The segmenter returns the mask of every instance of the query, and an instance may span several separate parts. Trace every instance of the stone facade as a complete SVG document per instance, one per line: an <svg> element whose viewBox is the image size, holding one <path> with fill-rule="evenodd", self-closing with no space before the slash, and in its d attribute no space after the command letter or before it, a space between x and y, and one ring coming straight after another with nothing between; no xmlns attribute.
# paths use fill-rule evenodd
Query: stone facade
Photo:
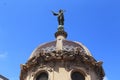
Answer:
<svg viewBox="0 0 120 80"><path fill-rule="evenodd" d="M78 47L75 48L71 51L67 51L63 50L55 51L50 52L40 51L39 55L35 56L28 60L26 64L22 65L21 66L21 80L36 80L35 77L35 76L41 72L47 72L49 76L49 79L52 80L70 80L71 78L71 73L74 71L78 71L84 75L85 76L85 80L103 80L104 74L104 72L102 68L102 62L98 62L91 56L86 54L84 50L82 48Z"/></svg>

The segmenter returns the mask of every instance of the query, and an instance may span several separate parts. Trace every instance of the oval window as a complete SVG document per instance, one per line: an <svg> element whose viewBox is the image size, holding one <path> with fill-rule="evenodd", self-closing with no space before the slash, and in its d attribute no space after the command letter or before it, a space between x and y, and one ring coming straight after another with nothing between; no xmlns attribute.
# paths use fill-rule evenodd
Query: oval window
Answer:
<svg viewBox="0 0 120 80"><path fill-rule="evenodd" d="M85 79L84 75L79 72L73 72L71 76L72 80L85 80Z"/></svg>
<svg viewBox="0 0 120 80"><path fill-rule="evenodd" d="M48 80L48 74L45 72L40 73L37 77L36 80Z"/></svg>

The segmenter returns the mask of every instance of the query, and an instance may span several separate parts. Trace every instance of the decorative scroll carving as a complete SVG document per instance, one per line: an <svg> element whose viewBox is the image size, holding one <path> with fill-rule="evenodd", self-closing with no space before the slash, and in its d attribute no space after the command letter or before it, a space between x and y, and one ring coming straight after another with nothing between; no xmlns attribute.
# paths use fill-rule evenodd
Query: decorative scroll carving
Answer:
<svg viewBox="0 0 120 80"><path fill-rule="evenodd" d="M52 68L54 68L56 64L55 62L58 61L64 61L64 68L65 66L66 70L70 70L73 69L69 66L73 65L77 66L81 66L81 64L86 65L92 68L96 71L97 75L101 77L104 77L104 72L102 68L102 62L97 62L93 57L88 55L83 52L85 52L82 48L78 47L74 48L73 50L69 51L63 50L57 51L47 52L43 50L40 51L40 54L32 58L24 65L22 65L21 72L22 73L27 74L27 71L31 70L33 68L38 67L38 66L42 68L46 66L47 65L49 65L50 69L49 67L49 71L52 71ZM19 80L25 80L22 78L26 77L21 75L21 79ZM87 69L89 68L87 67L86 67ZM68 63L65 63L66 62Z"/></svg>

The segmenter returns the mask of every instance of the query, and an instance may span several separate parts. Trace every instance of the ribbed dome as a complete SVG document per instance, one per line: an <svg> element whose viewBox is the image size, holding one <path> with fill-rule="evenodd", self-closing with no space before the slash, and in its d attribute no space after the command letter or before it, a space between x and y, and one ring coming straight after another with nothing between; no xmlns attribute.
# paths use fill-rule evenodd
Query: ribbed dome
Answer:
<svg viewBox="0 0 120 80"><path fill-rule="evenodd" d="M82 49L82 53L83 51L85 55L86 54L90 56L92 56L88 49L82 44L80 42L76 42L65 40L63 40L62 44L63 42L63 50L68 51L72 51L76 48L81 48ZM33 51L29 59L31 59L31 58L40 54L41 50L47 53L49 52L56 51L56 42L58 41L53 41L46 43L39 46Z"/></svg>

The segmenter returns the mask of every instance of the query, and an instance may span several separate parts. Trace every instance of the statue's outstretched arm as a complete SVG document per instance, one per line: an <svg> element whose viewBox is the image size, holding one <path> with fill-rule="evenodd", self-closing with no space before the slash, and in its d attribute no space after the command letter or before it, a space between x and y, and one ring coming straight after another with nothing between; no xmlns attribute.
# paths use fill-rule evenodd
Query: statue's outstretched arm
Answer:
<svg viewBox="0 0 120 80"><path fill-rule="evenodd" d="M54 16L55 16L59 15L53 11L52 12Z"/></svg>

